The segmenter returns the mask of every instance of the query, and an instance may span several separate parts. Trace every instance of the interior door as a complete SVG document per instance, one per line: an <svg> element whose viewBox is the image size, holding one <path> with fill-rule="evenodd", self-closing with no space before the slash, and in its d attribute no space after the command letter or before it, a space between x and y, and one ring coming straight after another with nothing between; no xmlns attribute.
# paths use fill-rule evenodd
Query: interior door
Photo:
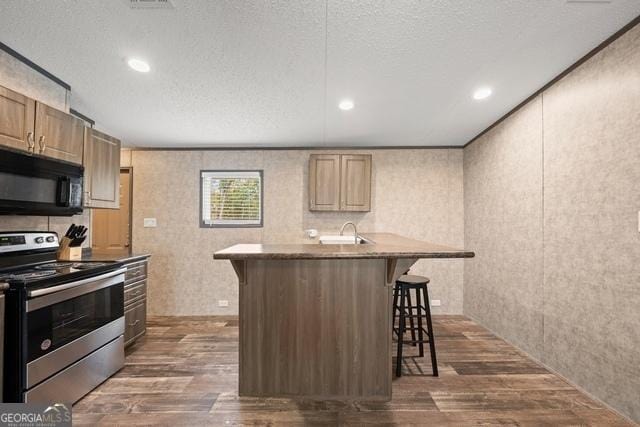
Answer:
<svg viewBox="0 0 640 427"><path fill-rule="evenodd" d="M34 139L34 127L35 101L25 96L0 86L0 145L32 153L32 149L35 144Z"/></svg>
<svg viewBox="0 0 640 427"><path fill-rule="evenodd" d="M36 101L36 108L35 131L36 141L35 153L48 157L70 162L81 165L83 160L84 130L84 126L83 121L68 114Z"/></svg>
<svg viewBox="0 0 640 427"><path fill-rule="evenodd" d="M310 155L309 183L309 198L310 210L323 211L337 211L340 207L340 155Z"/></svg>
<svg viewBox="0 0 640 427"><path fill-rule="evenodd" d="M371 169L371 155L341 155L341 192L340 209L344 211L370 211L370 205Z"/></svg>
<svg viewBox="0 0 640 427"><path fill-rule="evenodd" d="M120 174L119 209L97 209L93 210L92 230L92 250L96 252L105 253L119 253L130 249L131 245L131 239L130 232L131 226L130 222L131 214L131 188L132 178L130 169L121 169Z"/></svg>

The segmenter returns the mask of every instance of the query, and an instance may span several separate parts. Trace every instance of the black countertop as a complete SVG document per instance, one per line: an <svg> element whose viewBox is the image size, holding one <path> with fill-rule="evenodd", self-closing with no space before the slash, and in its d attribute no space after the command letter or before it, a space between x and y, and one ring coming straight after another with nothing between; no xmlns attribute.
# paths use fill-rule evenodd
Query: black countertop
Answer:
<svg viewBox="0 0 640 427"><path fill-rule="evenodd" d="M83 251L82 257L81 261L106 262L111 262L115 261L127 263L136 261L140 261L145 259L151 257L151 254L142 252L141 253L137 253L129 251L115 252L104 253L93 251Z"/></svg>

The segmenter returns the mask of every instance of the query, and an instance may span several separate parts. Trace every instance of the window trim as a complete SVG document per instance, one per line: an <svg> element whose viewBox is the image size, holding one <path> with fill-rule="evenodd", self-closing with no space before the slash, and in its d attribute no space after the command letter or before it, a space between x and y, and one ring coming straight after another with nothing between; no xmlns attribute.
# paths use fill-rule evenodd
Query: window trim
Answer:
<svg viewBox="0 0 640 427"><path fill-rule="evenodd" d="M264 173L262 169L233 170L221 169L201 169L199 172L199 190L200 196L198 210L199 208L199 218L200 228L262 228L264 225ZM203 173L234 173L237 172L247 172L258 173L260 178L260 222L255 224L208 224L204 222L203 213Z"/></svg>

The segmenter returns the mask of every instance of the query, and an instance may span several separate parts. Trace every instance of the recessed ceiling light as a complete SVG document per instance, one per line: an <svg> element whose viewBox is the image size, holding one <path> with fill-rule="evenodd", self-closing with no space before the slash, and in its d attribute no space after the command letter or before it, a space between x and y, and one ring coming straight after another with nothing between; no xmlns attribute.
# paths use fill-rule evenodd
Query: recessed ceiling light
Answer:
<svg viewBox="0 0 640 427"><path fill-rule="evenodd" d="M148 63L142 60L134 58L132 58L128 60L128 65L134 70L140 72L145 73L150 71L150 67Z"/></svg>
<svg viewBox="0 0 640 427"><path fill-rule="evenodd" d="M476 90L473 94L473 98L476 100L482 100L488 98L492 93L492 89L489 87L483 87L476 89Z"/></svg>
<svg viewBox="0 0 640 427"><path fill-rule="evenodd" d="M345 100L340 101L339 105L338 105L341 110L346 111L350 110L354 108L354 103L352 100L348 99L343 99Z"/></svg>

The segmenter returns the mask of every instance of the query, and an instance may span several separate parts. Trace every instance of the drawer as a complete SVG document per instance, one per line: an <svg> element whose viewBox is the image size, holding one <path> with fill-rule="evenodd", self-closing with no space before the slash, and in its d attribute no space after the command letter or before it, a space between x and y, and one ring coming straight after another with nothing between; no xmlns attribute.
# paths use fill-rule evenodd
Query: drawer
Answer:
<svg viewBox="0 0 640 427"><path fill-rule="evenodd" d="M127 265L127 270L125 274L125 284L130 283L137 281L146 277L147 273L147 261L132 263Z"/></svg>
<svg viewBox="0 0 640 427"><path fill-rule="evenodd" d="M146 280L143 280L126 285L124 289L124 303L125 307L136 301L146 297Z"/></svg>
<svg viewBox="0 0 640 427"><path fill-rule="evenodd" d="M142 300L140 303L132 306L125 311L125 345L129 344L144 333L146 329L146 300Z"/></svg>

